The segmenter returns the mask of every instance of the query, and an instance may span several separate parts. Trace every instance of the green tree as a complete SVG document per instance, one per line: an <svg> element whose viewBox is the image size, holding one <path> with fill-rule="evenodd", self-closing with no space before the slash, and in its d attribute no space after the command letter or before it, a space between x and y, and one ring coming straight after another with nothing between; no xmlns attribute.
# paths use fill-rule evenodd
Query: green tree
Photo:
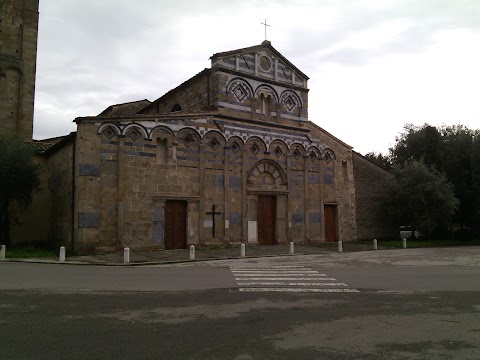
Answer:
<svg viewBox="0 0 480 360"><path fill-rule="evenodd" d="M0 243L9 246L11 245L10 233L11 219L12 212L24 210L31 201L33 193L39 189L40 179L39 180L40 169L33 161L34 150L32 146L11 138L6 138L0 137Z"/></svg>
<svg viewBox="0 0 480 360"><path fill-rule="evenodd" d="M405 163L403 167L397 166L392 171L394 175L387 183L388 193L388 197L385 203L387 214L396 225L409 225L415 230L419 230L428 235L440 225L445 225L450 226L455 212L458 206L458 199L454 196L454 192L452 184L448 182L447 178L432 167L427 166L421 162L417 161L411 161Z"/></svg>
<svg viewBox="0 0 480 360"><path fill-rule="evenodd" d="M392 162L390 156L386 155L384 155L380 152L378 153L374 152L370 152L365 154L365 157L370 160L389 170L392 168Z"/></svg>
<svg viewBox="0 0 480 360"><path fill-rule="evenodd" d="M396 139L396 143L390 150L390 157L394 165L401 166L407 162L420 161L444 174L454 187L455 195L459 200L459 206L454 217L455 224L462 229L476 229L480 232L480 223L476 215L480 210L480 202L476 200L478 192L474 187L475 169L480 166L480 162L475 158L474 143L479 135L479 131L469 129L463 125L445 126L436 128L426 124L419 126L406 124L403 132Z"/></svg>
<svg viewBox="0 0 480 360"><path fill-rule="evenodd" d="M393 148L390 148L390 155L393 164L402 164L407 161L413 161L411 160L421 161L430 166L434 166L437 170L442 171L444 166L443 161L443 152L442 135L438 129L427 124L419 127L412 124L406 124L404 127L404 132L399 135L396 139L396 143Z"/></svg>

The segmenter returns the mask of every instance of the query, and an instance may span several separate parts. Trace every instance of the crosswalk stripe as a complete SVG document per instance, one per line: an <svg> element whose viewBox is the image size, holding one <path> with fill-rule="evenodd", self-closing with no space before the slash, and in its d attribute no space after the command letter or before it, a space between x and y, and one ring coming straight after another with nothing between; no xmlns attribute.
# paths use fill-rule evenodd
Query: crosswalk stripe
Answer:
<svg viewBox="0 0 480 360"><path fill-rule="evenodd" d="M238 282L239 287L240 286L249 286L256 285L271 286L275 285L276 286L348 286L344 283L308 283L302 282L304 283L290 282L270 282L254 281L252 282Z"/></svg>
<svg viewBox="0 0 480 360"><path fill-rule="evenodd" d="M281 274L275 273L257 273L253 274L249 273L234 273L234 276L243 276L247 277L262 276L273 276L271 277L280 276L302 276L306 277L311 276L325 276L325 274L321 274L315 273L316 274L308 273L285 273Z"/></svg>
<svg viewBox="0 0 480 360"><path fill-rule="evenodd" d="M301 265L283 265L281 266L271 266L245 267L230 267L230 269L235 270L245 269L249 270L260 269L273 269L292 268L298 268L311 270Z"/></svg>
<svg viewBox="0 0 480 360"><path fill-rule="evenodd" d="M314 277L262 277L257 277L253 278L249 277L236 277L235 280L249 280L247 281L256 280L270 280L274 281L281 280L290 280L288 281L301 280L303 281L308 280L314 280L329 281L333 281L337 280L334 278Z"/></svg>
<svg viewBox="0 0 480 360"><path fill-rule="evenodd" d="M357 293L361 291L355 289L350 289L346 283L336 282L336 278L326 277L328 275L318 273L318 271L302 266L294 266L245 267L231 267L230 269L239 287L239 291L246 292L279 292L302 293Z"/></svg>
<svg viewBox="0 0 480 360"><path fill-rule="evenodd" d="M318 271L308 270L304 271L298 270L294 271L290 270L263 270L232 270L233 273L253 273L251 274L258 273L273 273L284 274L282 273L295 274L299 273L302 274L311 274L313 273L317 275Z"/></svg>
<svg viewBox="0 0 480 360"><path fill-rule="evenodd" d="M354 289L321 289L311 288L313 289L305 288L239 288L239 291L246 292L291 292L295 293L304 292L309 293L307 292L322 293L320 292L329 293L358 293L361 291Z"/></svg>

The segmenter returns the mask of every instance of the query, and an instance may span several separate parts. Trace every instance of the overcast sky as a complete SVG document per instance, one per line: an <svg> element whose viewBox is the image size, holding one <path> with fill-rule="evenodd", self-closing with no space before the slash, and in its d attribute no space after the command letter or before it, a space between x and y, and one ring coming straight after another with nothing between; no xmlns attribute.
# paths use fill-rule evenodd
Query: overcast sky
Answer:
<svg viewBox="0 0 480 360"><path fill-rule="evenodd" d="M265 18L271 26L266 33L273 46L309 77L309 119L364 154L370 151L387 152L405 123L441 125L462 124L474 129L480 129L480 0L256 0L81 0L40 0L40 7L34 135L36 139L65 135L76 129L72 119L79 116L97 115L109 105L142 99L154 100L210 65L209 57L215 53L260 44L264 39L264 28L261 24Z"/></svg>

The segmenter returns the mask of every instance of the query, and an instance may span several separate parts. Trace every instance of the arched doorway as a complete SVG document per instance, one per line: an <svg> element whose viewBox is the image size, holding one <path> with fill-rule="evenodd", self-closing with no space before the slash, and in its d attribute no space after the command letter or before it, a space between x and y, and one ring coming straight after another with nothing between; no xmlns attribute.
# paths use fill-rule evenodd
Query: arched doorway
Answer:
<svg viewBox="0 0 480 360"><path fill-rule="evenodd" d="M248 210L249 222L249 242L254 242L260 245L274 245L281 242L279 236L286 233L286 196L288 193L285 173L279 164L271 160L261 160L253 165L248 176L248 188L249 206Z"/></svg>

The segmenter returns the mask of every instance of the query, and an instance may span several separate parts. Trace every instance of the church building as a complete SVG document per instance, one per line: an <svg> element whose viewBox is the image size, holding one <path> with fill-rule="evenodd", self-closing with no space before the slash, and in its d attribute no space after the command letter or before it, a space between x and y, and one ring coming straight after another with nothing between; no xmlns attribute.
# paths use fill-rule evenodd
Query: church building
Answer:
<svg viewBox="0 0 480 360"><path fill-rule="evenodd" d="M86 116L75 119L77 131L62 137L32 142L37 148L36 160L42 168L42 185L31 206L11 232L14 243L34 241L66 246L73 251L90 252L114 250L125 246L148 249L178 249L191 245L228 244L273 245L291 242L318 243L391 236L393 231L381 221L382 178L389 176L387 171L353 151L351 147L308 119L308 77L269 43L265 40L261 45L213 54L210 66L154 101L143 100L109 106L97 116ZM28 2L32 8L18 9L13 1L7 1L3 9L13 32L22 28L27 40L36 43L36 22L29 21L39 1ZM33 69L33 76L25 70L25 91L11 97L20 104L33 104L33 95L36 51L30 54L33 44L25 49L25 69ZM34 118L19 114L18 126L11 120L2 120L1 127L28 138ZM22 64L6 53L0 59L1 70L8 76L14 63ZM10 104L0 104L3 117L8 113ZM34 25L29 31L22 23ZM0 77L0 87L8 83Z"/></svg>
<svg viewBox="0 0 480 360"><path fill-rule="evenodd" d="M116 247L122 245L145 247L183 248L192 244L237 243L268 245L287 243L291 241L314 242L356 239L355 189L353 177L352 148L308 120L308 77L273 47L268 40L259 45L216 54L211 57L211 66L151 103L146 101L111 106L98 116L76 118L78 128L74 145L75 169L75 246L81 248Z"/></svg>

